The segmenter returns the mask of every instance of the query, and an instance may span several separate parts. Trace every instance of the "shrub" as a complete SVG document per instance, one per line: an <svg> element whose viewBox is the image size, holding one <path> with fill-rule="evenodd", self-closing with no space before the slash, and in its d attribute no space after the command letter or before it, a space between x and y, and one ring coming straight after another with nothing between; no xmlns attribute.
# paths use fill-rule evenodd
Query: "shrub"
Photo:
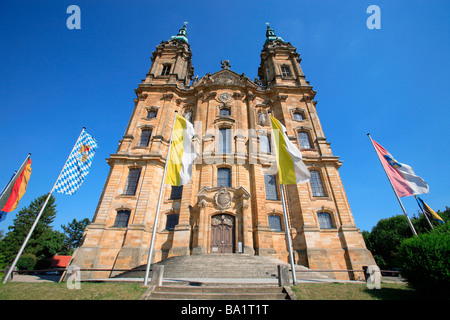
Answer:
<svg viewBox="0 0 450 320"><path fill-rule="evenodd" d="M35 255L34 254L30 254L24 253L26 254L22 254L18 260L16 265L19 270L33 270L34 266L36 265L37 259Z"/></svg>
<svg viewBox="0 0 450 320"><path fill-rule="evenodd" d="M416 237L410 238L403 241L400 247L401 272L411 286L419 292L431 298L436 297L443 299L450 299L450 224L443 225L428 233L422 234Z"/></svg>

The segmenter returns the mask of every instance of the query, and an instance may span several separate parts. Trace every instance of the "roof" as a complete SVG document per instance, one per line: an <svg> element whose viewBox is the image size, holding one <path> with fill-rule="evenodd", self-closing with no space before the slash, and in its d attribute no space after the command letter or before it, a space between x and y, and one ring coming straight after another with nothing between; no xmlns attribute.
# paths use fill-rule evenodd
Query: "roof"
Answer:
<svg viewBox="0 0 450 320"><path fill-rule="evenodd" d="M60 255L54 255L51 259L51 267L65 268L69 265L70 259L71 261L72 256Z"/></svg>

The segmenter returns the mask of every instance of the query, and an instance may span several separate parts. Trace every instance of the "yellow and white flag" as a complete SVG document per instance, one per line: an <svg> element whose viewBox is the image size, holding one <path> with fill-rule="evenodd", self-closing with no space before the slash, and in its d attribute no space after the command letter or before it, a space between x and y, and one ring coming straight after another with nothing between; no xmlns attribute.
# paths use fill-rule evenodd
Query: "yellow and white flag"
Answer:
<svg viewBox="0 0 450 320"><path fill-rule="evenodd" d="M288 184L295 184L308 182L310 178L310 172L306 167L302 160L302 155L300 151L289 139L286 132L286 129L278 120L271 116L272 137L274 141L276 154L279 178L279 183L283 185Z"/></svg>
<svg viewBox="0 0 450 320"><path fill-rule="evenodd" d="M170 153L169 161L166 174L165 183L174 186L180 186L188 183L192 176L192 172L193 162L197 155L195 151L192 139L194 136L194 128L192 124L184 118L177 114L172 134L172 143Z"/></svg>

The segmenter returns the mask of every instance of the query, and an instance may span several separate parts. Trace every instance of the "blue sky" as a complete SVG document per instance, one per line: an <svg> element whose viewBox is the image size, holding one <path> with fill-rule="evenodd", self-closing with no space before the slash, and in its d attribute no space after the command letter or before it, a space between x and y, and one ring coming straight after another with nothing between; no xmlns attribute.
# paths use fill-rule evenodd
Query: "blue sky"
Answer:
<svg viewBox="0 0 450 320"><path fill-rule="evenodd" d="M100 147L85 183L74 196L55 194L58 212L54 225L56 229L74 219L92 218L109 171L105 158L115 152L125 130L133 109L134 90L149 70L151 53L160 42L176 34L184 21L188 21L188 36L192 51L195 74L200 76L220 70L220 60L230 60L232 70L256 78L265 37L266 21L270 23L276 34L294 45L300 54L303 71L316 92L317 108L324 131L333 151L343 162L340 173L357 226L362 230L369 230L381 219L402 213L366 133L382 145L399 161L410 165L430 185L430 193L422 197L435 211L450 206L450 172L447 160L450 156L448 125L450 98L448 77L450 73L450 25L448 21L450 1L334 1L330 0L286 1L146 1L140 0L118 1L19 1L0 2L0 108L1 112L0 141L3 151L0 161L0 185L4 185L28 154L32 153L33 169L27 192L16 210L0 223L0 228L6 232L17 212L35 198L50 191L83 126L96 138ZM370 30L366 27L367 7L374 4L381 8L381 30ZM81 8L81 30L68 30L66 8L74 3ZM411 217L418 209L413 197L407 197L402 201Z"/></svg>

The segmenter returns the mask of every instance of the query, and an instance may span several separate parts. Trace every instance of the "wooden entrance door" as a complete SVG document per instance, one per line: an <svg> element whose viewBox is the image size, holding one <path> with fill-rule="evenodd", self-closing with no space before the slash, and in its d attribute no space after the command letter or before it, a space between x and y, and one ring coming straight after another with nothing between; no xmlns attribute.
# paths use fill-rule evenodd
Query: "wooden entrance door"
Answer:
<svg viewBox="0 0 450 320"><path fill-rule="evenodd" d="M234 253L234 217L226 214L221 215L217 215L212 217L211 224L211 253Z"/></svg>

